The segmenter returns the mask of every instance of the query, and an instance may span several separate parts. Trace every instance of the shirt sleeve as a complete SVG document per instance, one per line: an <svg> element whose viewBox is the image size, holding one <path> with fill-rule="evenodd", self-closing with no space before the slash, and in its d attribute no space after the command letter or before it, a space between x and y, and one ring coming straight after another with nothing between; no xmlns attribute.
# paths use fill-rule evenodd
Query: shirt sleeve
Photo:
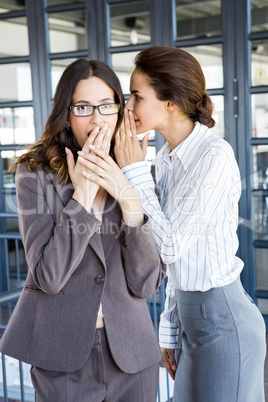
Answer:
<svg viewBox="0 0 268 402"><path fill-rule="evenodd" d="M168 189L170 193L169 197L170 209L168 218L162 210L155 189L155 184L148 165L145 161L132 164L125 167L122 170L125 176L132 185L141 201L144 212L149 216L152 229L157 247L163 263L168 264L176 262L194 243L211 225L211 219L214 213L230 201L235 191L234 186L230 179L233 174L228 167L225 158L220 155L207 155L199 161L191 177L191 180L184 186L179 183Z"/></svg>
<svg viewBox="0 0 268 402"><path fill-rule="evenodd" d="M178 343L179 333L179 322L177 305L176 298L175 290L171 282L170 278L168 278L168 282L166 288L166 294L165 307L164 312L160 315L159 334L159 343L162 348L174 349Z"/></svg>

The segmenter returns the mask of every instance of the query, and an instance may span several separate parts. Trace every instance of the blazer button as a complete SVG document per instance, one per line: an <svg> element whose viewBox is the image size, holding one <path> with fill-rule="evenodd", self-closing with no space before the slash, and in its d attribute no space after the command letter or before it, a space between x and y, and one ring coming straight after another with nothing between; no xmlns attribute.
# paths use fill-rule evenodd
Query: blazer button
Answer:
<svg viewBox="0 0 268 402"><path fill-rule="evenodd" d="M105 277L103 275L99 275L95 278L95 282L100 285L103 284L104 284L105 280Z"/></svg>

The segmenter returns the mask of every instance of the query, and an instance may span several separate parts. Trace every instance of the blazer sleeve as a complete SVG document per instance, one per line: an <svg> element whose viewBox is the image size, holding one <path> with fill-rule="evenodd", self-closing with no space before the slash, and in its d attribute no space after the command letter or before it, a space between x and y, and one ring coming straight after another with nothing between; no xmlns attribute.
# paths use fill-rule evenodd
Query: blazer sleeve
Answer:
<svg viewBox="0 0 268 402"><path fill-rule="evenodd" d="M161 262L151 229L148 217L145 215L144 225L136 227L131 227L123 223L122 222L121 239L123 254L125 274L129 290L133 293L134 296L141 298L147 298L155 292L161 284L165 277L167 266Z"/></svg>
<svg viewBox="0 0 268 402"><path fill-rule="evenodd" d="M18 206L19 226L22 239L30 272L36 285L45 292L51 294L56 294L62 289L80 263L83 257L90 238L96 232L100 225L100 223L94 216L90 214L78 203L70 197L65 206L57 201L58 199L54 184L48 179L48 175L41 169L36 172L29 172L25 164L18 166L15 179L16 185ZM87 228L86 231L78 230L80 224Z"/></svg>

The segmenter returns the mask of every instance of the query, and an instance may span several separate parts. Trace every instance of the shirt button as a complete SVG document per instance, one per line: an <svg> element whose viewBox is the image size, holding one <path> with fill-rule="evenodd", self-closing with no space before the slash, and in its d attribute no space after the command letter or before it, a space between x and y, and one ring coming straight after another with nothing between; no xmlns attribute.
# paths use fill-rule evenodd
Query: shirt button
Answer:
<svg viewBox="0 0 268 402"><path fill-rule="evenodd" d="M103 284L104 284L105 280L105 277L103 275L99 275L95 278L95 282L100 285Z"/></svg>

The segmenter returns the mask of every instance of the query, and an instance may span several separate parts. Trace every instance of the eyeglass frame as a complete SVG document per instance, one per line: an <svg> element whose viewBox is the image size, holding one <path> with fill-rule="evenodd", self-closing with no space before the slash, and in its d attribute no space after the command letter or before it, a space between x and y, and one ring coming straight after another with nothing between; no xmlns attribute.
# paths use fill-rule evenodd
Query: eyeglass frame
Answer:
<svg viewBox="0 0 268 402"><path fill-rule="evenodd" d="M120 109L120 104L115 102L113 103L108 103L97 105L71 105L69 108L71 112L72 112L75 117L88 117L93 115L95 109L97 109L99 113L103 116L114 115L119 113ZM89 106L93 108L91 114L83 115L75 115L73 111L74 108L80 106ZM102 106L106 106L107 105L117 105L118 107L118 111L114 113L104 114L101 112L99 108Z"/></svg>

